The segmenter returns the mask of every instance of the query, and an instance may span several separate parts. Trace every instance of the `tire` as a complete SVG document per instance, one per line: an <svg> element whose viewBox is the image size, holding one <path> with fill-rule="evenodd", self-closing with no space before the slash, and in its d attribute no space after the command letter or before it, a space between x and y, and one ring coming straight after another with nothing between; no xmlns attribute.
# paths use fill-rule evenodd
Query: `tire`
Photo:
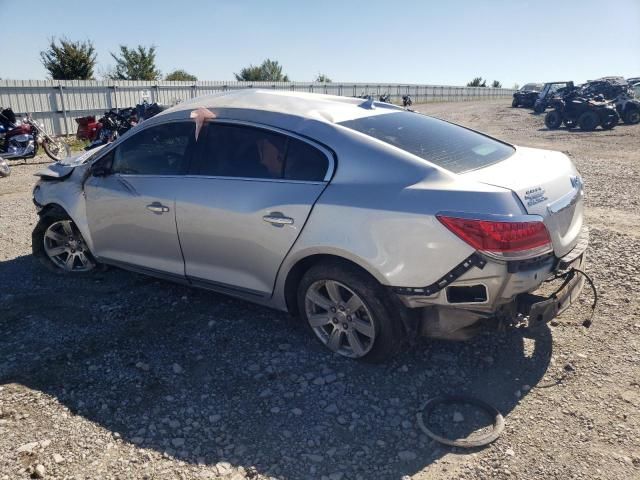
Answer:
<svg viewBox="0 0 640 480"><path fill-rule="evenodd" d="M591 131L595 130L600 123L599 116L595 112L591 111L587 111L580 115L578 119L578 124L581 130L586 131Z"/></svg>
<svg viewBox="0 0 640 480"><path fill-rule="evenodd" d="M346 357L376 363L388 360L400 351L406 337L399 316L392 313L399 312L393 300L384 287L366 273L353 266L337 262L328 262L313 266L303 276L298 286L297 300L300 313L304 322L314 335L327 349Z"/></svg>
<svg viewBox="0 0 640 480"><path fill-rule="evenodd" d="M545 119L545 124L549 130L553 130L558 129L561 125L563 120L561 114L556 110L551 110L546 114Z"/></svg>
<svg viewBox="0 0 640 480"><path fill-rule="evenodd" d="M629 124L636 124L640 123L640 108L636 107L632 107L634 108L627 108L623 115L623 117L624 123Z"/></svg>
<svg viewBox="0 0 640 480"><path fill-rule="evenodd" d="M54 207L42 215L32 234L32 253L49 270L58 274L83 274L93 271L98 265L95 259L89 250L80 232L74 222L62 209ZM59 250L59 254L53 255Z"/></svg>
<svg viewBox="0 0 640 480"><path fill-rule="evenodd" d="M617 125L619 120L619 116L616 112L612 112L607 114L602 117L600 124L602 129L604 130L608 130L612 129Z"/></svg>
<svg viewBox="0 0 640 480"><path fill-rule="evenodd" d="M46 153L52 160L56 161L60 161L70 156L71 154L70 148L68 144L64 141L57 139L52 143L45 140L43 143L43 147Z"/></svg>
<svg viewBox="0 0 640 480"><path fill-rule="evenodd" d="M517 98L514 97L512 101L512 106L513 108L517 108L519 105Z"/></svg>
<svg viewBox="0 0 640 480"><path fill-rule="evenodd" d="M544 112L546 109L546 107L541 103L535 103L534 106L534 112L539 114Z"/></svg>

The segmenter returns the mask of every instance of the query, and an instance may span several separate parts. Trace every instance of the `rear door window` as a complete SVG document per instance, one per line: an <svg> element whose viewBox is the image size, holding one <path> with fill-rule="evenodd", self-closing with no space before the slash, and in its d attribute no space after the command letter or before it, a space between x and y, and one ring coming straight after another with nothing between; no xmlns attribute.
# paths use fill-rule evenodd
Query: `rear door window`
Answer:
<svg viewBox="0 0 640 480"><path fill-rule="evenodd" d="M511 156L516 151L513 147L486 136L456 125L424 115L413 112L395 112L375 115L341 122L340 125L360 132L404 150L432 163L455 173L460 173L484 167L501 161Z"/></svg>

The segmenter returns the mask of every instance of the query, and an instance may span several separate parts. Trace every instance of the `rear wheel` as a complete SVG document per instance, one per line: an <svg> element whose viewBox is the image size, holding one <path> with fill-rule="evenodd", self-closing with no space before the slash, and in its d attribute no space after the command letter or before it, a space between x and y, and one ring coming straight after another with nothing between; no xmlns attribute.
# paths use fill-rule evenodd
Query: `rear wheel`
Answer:
<svg viewBox="0 0 640 480"><path fill-rule="evenodd" d="M598 116L595 112L591 111L587 111L580 115L578 119L578 124L581 130L586 131L593 131L597 127L600 122L600 120Z"/></svg>
<svg viewBox="0 0 640 480"><path fill-rule="evenodd" d="M96 268L96 262L88 248L84 239L72 219L57 209L43 215L33 231L32 238L32 252L48 269L57 273L86 273Z"/></svg>
<svg viewBox="0 0 640 480"><path fill-rule="evenodd" d="M640 108L635 107L633 108L627 108L625 112L624 111L623 119L626 124L635 124L640 123Z"/></svg>
<svg viewBox="0 0 640 480"><path fill-rule="evenodd" d="M551 130L557 129L561 126L562 122L562 115L556 110L552 110L546 114L545 119L545 125Z"/></svg>
<svg viewBox="0 0 640 480"><path fill-rule="evenodd" d="M401 348L404 338L399 318L394 318L391 300L383 287L367 274L354 267L337 262L315 265L305 273L299 285L297 299L300 311L305 322L320 342L330 350L343 356L374 362L384 361L397 353Z"/></svg>

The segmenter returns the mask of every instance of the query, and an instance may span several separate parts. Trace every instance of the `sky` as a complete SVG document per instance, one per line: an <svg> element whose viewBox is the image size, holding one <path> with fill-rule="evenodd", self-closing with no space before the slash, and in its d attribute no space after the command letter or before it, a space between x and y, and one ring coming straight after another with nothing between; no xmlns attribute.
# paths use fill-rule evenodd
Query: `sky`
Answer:
<svg viewBox="0 0 640 480"><path fill-rule="evenodd" d="M67 0L45 0L27 5L17 0L0 0L0 22L3 34L0 79L46 79L48 74L41 63L39 54L53 37L93 41L98 54L97 78L114 64L109 52L116 52L119 45L155 45L157 50L156 64L164 74L178 68L183 69L203 80L234 80L233 73L250 64L259 64L266 58L278 60L293 81L311 81L322 72L335 82L408 83L463 85L476 76L499 81L506 87L531 82L573 80L579 83L605 75L640 76L640 0L618 0L607 2L600 0L396 0L339 1L335 0L138 0L98 2Z"/></svg>

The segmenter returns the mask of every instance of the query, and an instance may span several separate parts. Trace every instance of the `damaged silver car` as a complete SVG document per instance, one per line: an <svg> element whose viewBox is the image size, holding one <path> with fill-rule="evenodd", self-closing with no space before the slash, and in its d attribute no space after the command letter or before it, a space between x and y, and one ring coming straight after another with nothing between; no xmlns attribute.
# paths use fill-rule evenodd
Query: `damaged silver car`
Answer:
<svg viewBox="0 0 640 480"><path fill-rule="evenodd" d="M569 306L583 288L582 276L573 273L584 264L588 235L583 223L583 183L573 163L562 153L515 146L450 123L384 103L360 99L277 91L246 90L201 97L178 105L133 128L114 143L43 171L33 193L40 219L33 233L33 251L50 269L71 274L87 273L100 265L110 265L224 293L299 315L322 344L342 356L380 361L396 353L408 339L421 335L445 338L464 338L491 319L509 320L520 314L543 324ZM531 294L546 280L561 274L563 287L548 298Z"/></svg>

